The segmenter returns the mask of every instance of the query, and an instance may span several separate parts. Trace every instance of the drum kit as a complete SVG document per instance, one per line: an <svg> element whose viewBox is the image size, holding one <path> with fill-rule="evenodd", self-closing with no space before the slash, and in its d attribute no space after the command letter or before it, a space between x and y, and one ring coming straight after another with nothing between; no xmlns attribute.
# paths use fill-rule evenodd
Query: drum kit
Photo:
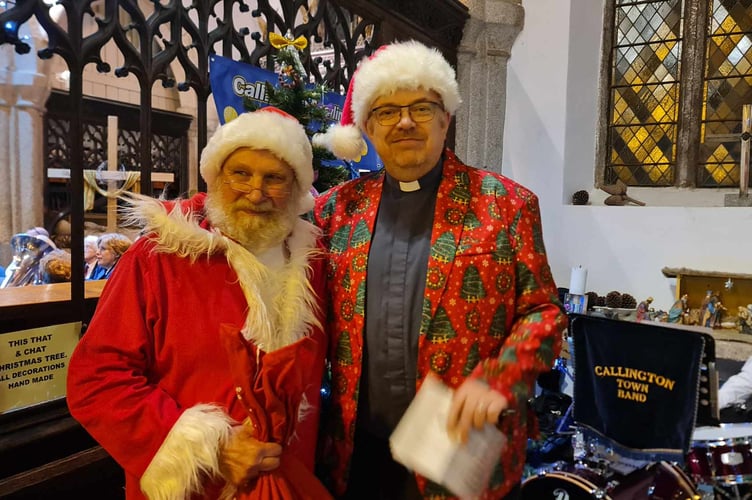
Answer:
<svg viewBox="0 0 752 500"><path fill-rule="evenodd" d="M752 499L752 423L735 423L733 424L720 424L720 427L699 427L694 430L691 448L687 456L686 467L693 479L699 484L709 486L716 494L715 498L724 499Z"/></svg>
<svg viewBox="0 0 752 500"><path fill-rule="evenodd" d="M691 437L684 448L683 455L666 459L655 453L655 449L643 450L627 447L603 433L593 433L590 424L577 421L577 380L575 376L574 381L575 388L573 401L574 417L566 426L558 426L554 432L560 436L570 435L573 460L543 465L522 482L521 500L586 500L590 499L623 500L651 499L660 500L752 500L752 423L719 424L717 420L706 426L707 419L701 417L701 404L696 408L698 416L690 432ZM559 360L554 368L570 379L574 378L566 363ZM708 375L703 364L699 379L707 384ZM633 425L630 416L622 416L622 426ZM703 355L702 362L708 361Z"/></svg>

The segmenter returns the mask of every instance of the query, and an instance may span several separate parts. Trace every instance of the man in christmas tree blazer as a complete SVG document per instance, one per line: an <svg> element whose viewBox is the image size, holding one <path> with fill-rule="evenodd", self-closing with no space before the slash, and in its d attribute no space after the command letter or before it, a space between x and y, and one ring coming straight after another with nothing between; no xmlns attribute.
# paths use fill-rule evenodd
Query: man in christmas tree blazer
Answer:
<svg viewBox="0 0 752 500"><path fill-rule="evenodd" d="M304 128L294 117L270 107L251 113L245 113L219 128L202 151L200 170L209 191L179 202L163 202L142 196L134 201L130 214L145 224L145 234L124 254L103 292L90 326L73 353L68 370L67 401L72 414L125 470L127 499L175 500L232 498L250 500L319 500L331 497L313 474L322 383L327 343L323 331L324 264L318 229L298 216L312 209L312 149Z"/></svg>
<svg viewBox="0 0 752 500"><path fill-rule="evenodd" d="M331 303L328 328L331 335L332 403L326 413L321 458L322 477L336 495L354 499L383 499L452 498L451 492L410 473L392 460L388 447L389 436L425 378L432 372L455 390L448 426L449 431L463 441L471 428L497 422L508 439L483 498L516 498L524 463L529 417L526 405L539 372L550 369L560 349L560 336L567 323L546 258L536 195L501 175L464 165L444 144L451 117L461 103L454 71L438 51L413 41L385 45L359 66L351 81L341 122L313 140L315 144L327 147L340 158L355 159L364 149L361 131L366 133L384 163L386 169L333 188L315 200L314 221L322 229L329 251L328 272Z"/></svg>

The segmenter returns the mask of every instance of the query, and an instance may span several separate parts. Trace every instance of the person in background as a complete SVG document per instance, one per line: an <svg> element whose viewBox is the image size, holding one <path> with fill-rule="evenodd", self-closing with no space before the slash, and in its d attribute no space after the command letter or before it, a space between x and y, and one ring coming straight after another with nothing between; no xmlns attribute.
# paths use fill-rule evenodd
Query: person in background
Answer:
<svg viewBox="0 0 752 500"><path fill-rule="evenodd" d="M323 230L328 250L332 384L331 409L325 413L320 472L337 496L357 500L382 499L454 498L451 493L402 467L392 459L387 440L426 377L432 372L455 390L448 425L449 434L464 442L471 429L498 423L508 439L483 498L517 498L524 463L530 415L526 405L538 374L550 369L559 351L566 320L548 264L543 241L537 197L526 188L501 175L467 166L444 145L451 119L461 102L454 70L438 51L411 40L381 47L358 67L351 80L341 122L313 140L345 159L355 159L365 151L361 133L368 135L386 169L330 189L315 200L314 221Z"/></svg>
<svg viewBox="0 0 752 500"><path fill-rule="evenodd" d="M745 362L739 372L732 375L722 384L718 392L718 405L720 412L720 418L721 422L729 423L752 422L752 355Z"/></svg>
<svg viewBox="0 0 752 500"><path fill-rule="evenodd" d="M718 393L718 403L720 409L727 408L735 404L740 404L745 402L748 397L752 395L752 356L746 360L746 361L739 372L729 377L721 386Z"/></svg>
<svg viewBox="0 0 752 500"><path fill-rule="evenodd" d="M84 239L84 279L89 280L94 275L98 273L98 259L97 257L99 237L95 235L87 235Z"/></svg>
<svg viewBox="0 0 752 500"><path fill-rule="evenodd" d="M43 283L47 284L56 283L69 282L71 278L71 256L67 251L60 249L55 249L43 256L40 262L40 268L42 272Z"/></svg>
<svg viewBox="0 0 752 500"><path fill-rule="evenodd" d="M46 243L53 249L57 249L58 247L51 238L48 231L42 227L37 226L29 229L25 233L31 236L38 238Z"/></svg>
<svg viewBox="0 0 752 500"><path fill-rule="evenodd" d="M322 382L327 341L322 328L325 278L319 230L298 216L311 210L312 150L303 126L290 115L271 107L241 115L218 129L201 154L200 171L209 192L171 203L138 196L134 201L130 219L142 221L144 233L118 262L118 269L106 283L92 322L71 356L67 384L67 400L71 413L125 470L127 499L326 499L331 497L313 474Z"/></svg>
<svg viewBox="0 0 752 500"><path fill-rule="evenodd" d="M118 233L107 233L99 236L96 256L97 260L97 268L90 276L90 280L108 279L123 254L130 248L132 241L125 235Z"/></svg>

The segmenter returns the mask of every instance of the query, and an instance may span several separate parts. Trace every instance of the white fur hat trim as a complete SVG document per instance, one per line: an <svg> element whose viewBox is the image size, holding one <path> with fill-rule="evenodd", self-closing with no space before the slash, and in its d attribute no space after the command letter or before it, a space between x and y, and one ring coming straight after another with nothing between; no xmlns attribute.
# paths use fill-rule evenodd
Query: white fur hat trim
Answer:
<svg viewBox="0 0 752 500"><path fill-rule="evenodd" d="M310 192L313 182L312 151L310 142L303 126L292 116L272 106L245 113L218 128L207 144L201 155L200 172L208 186L213 186L227 157L241 147L268 150L291 166L295 173L297 183L303 194L298 202L300 214L308 210L303 208L310 205Z"/></svg>
<svg viewBox="0 0 752 500"><path fill-rule="evenodd" d="M440 95L445 110L453 115L461 104L461 99L454 69L437 49L428 47L417 41L413 40L382 46L372 55L360 63L351 80L340 123L330 127L325 134L316 134L313 139L313 144L320 147L325 147L338 157L348 160L355 160L363 154L365 143L361 136L373 102L381 96L387 96L399 90L415 90L421 88L434 91Z"/></svg>
<svg viewBox="0 0 752 500"><path fill-rule="evenodd" d="M421 88L435 91L440 95L445 110L453 115L459 106L461 100L454 70L438 50L428 47L417 41L412 40L388 45L378 50L369 58L361 62L355 75L352 91L352 111L354 124L362 128L367 120L372 103L379 97L389 95L399 90L415 90Z"/></svg>

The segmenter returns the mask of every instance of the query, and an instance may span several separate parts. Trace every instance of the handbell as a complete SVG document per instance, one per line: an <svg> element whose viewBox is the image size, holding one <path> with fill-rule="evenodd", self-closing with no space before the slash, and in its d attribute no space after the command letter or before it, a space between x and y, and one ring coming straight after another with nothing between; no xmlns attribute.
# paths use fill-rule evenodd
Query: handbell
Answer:
<svg viewBox="0 0 752 500"><path fill-rule="evenodd" d="M41 271L39 264L42 257L54 249L54 244L50 241L46 241L42 238L24 233L19 233L12 237L10 243L13 253L13 257L11 262L6 269L6 274L0 288L18 287L28 285L38 284L42 282Z"/></svg>

